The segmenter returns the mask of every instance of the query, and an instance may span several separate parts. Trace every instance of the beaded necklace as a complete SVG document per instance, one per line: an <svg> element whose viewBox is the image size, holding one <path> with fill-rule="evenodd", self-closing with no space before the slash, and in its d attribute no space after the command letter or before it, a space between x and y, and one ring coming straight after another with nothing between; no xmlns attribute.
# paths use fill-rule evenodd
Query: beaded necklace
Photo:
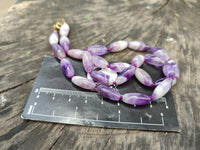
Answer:
<svg viewBox="0 0 200 150"><path fill-rule="evenodd" d="M156 47L152 47L145 43L140 41L133 41L129 42L125 41L119 41L111 43L108 47L101 45L94 45L89 47L85 50L75 49L71 49L70 42L67 36L68 36L70 28L68 24L62 18L62 22L58 23L54 26L54 32L50 35L49 40L50 45L52 46L52 50L54 54L60 61L61 67L64 74L67 78L71 79L72 83L84 89L92 90L96 90L99 94L113 101L117 101L121 100L126 103L134 106L139 105L144 105L149 104L152 100L156 100L164 96L177 81L180 77L180 72L177 64L171 59L166 51L160 48ZM133 75L134 75L141 84L151 87L155 87L155 88L151 96L146 95L141 93L127 93L122 95L117 91L114 88L110 87L111 85L115 86L120 85L128 81ZM139 55L135 56L132 60L130 64L122 62L118 62L109 64L102 56L108 52L118 52L123 50L127 48L137 51L149 51L153 54ZM144 69L139 68L144 62L148 64L153 65L158 67L162 67L163 72L166 77L158 80L154 82L148 73ZM66 58L66 54L74 59L78 59L82 60L83 66L88 75L87 78L79 76L75 76L75 71L70 61ZM101 70L96 71L96 68L100 68Z"/></svg>

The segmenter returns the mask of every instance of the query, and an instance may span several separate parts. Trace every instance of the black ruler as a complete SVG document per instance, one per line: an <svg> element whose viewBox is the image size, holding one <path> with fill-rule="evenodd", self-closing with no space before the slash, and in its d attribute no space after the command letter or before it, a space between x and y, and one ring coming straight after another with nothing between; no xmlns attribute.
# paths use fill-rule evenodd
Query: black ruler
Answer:
<svg viewBox="0 0 200 150"><path fill-rule="evenodd" d="M80 125L101 127L114 128L139 129L142 130L167 131L172 131L179 132L179 126L175 109L173 96L171 91L167 93L164 97L148 105L135 107L124 103L122 101L118 102L113 102L101 96L97 93L84 90L72 84L70 80L63 75L59 62L56 58L47 56L45 57L38 75L22 115L22 118L26 119L42 121ZM153 88L146 87L140 84L134 76L131 80L117 88L121 94L132 92L136 92L151 95L153 90ZM152 76L154 81L159 78L163 77L161 69L148 65L144 64L143 68ZM76 71L76 75L86 76L85 72L82 66L82 62L68 58L72 63Z"/></svg>

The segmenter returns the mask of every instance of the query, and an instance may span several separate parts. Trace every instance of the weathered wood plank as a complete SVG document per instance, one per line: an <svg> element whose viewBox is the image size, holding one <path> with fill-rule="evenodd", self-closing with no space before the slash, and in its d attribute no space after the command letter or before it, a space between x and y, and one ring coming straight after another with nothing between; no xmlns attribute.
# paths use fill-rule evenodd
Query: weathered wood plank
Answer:
<svg viewBox="0 0 200 150"><path fill-rule="evenodd" d="M200 80L199 76L200 72L199 51L200 41L200 1L196 0L183 1L173 0L160 1L158 0L129 1L123 0L117 1L113 0L101 1L96 0L92 1L71 0L67 1L61 0L51 1L43 0L41 1L20 1L10 9L8 15L0 19L0 60L0 145L0 149L86 149L199 149L200 137L200 104L199 100ZM179 64L181 72L181 78L175 87L172 88L176 102L178 118L180 123L181 133L150 132L131 130L124 130L97 128L27 121L22 120L20 117L40 67L44 55L51 55L51 51L48 42L48 37L51 32L51 27L59 18L65 18L69 24L71 29L70 36L72 47L84 49L88 46L95 44L100 44L107 45L111 42L118 40L141 40L153 45L161 47L167 51L173 60ZM104 57L111 61L130 61L134 55L140 54L129 50L126 50L120 53L109 54ZM26 53L31 50L31 54L27 56ZM84 18L85 15L89 15L89 18Z"/></svg>

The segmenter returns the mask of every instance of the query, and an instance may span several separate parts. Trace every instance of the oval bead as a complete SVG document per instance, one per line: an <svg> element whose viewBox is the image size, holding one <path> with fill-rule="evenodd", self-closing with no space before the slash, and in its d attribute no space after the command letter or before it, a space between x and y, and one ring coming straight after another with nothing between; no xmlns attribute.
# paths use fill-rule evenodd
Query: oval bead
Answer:
<svg viewBox="0 0 200 150"><path fill-rule="evenodd" d="M169 60L168 63L172 65L175 70L175 79L173 81L173 85L175 85L177 81L180 77L180 71L178 66L173 60Z"/></svg>
<svg viewBox="0 0 200 150"><path fill-rule="evenodd" d="M74 69L71 63L69 63L71 62L66 59L62 59L61 61L61 65L63 72L64 73L66 77L71 78L73 77L75 73L74 70Z"/></svg>
<svg viewBox="0 0 200 150"><path fill-rule="evenodd" d="M154 47L150 47L150 52L152 53L156 52L156 51L161 49L162 48Z"/></svg>
<svg viewBox="0 0 200 150"><path fill-rule="evenodd" d="M172 85L172 79L171 78L167 78L160 83L159 84L154 90L152 95L151 99L154 100L158 99L164 96L170 89Z"/></svg>
<svg viewBox="0 0 200 150"><path fill-rule="evenodd" d="M68 51L67 50L67 54L71 57L77 59L82 59L83 58L83 54L85 51L84 50L76 49L72 49Z"/></svg>
<svg viewBox="0 0 200 150"><path fill-rule="evenodd" d="M69 25L65 23L65 24L62 25L59 31L60 36L68 36L70 28L69 29Z"/></svg>
<svg viewBox="0 0 200 150"><path fill-rule="evenodd" d="M94 80L99 83L106 85L112 85L114 81L112 77L102 72L98 71L94 71L90 74L93 79Z"/></svg>
<svg viewBox="0 0 200 150"><path fill-rule="evenodd" d="M151 77L150 76L147 72L140 68L136 68L135 73L136 78L143 84L147 86L154 86L154 84Z"/></svg>
<svg viewBox="0 0 200 150"><path fill-rule="evenodd" d="M115 81L118 75L117 73L109 68L104 68L98 71L105 73L103 74L105 74L109 75L113 80L114 81Z"/></svg>
<svg viewBox="0 0 200 150"><path fill-rule="evenodd" d="M128 47L131 49L138 51L146 51L150 49L150 46L147 44L143 42L139 41L132 41L128 43Z"/></svg>
<svg viewBox="0 0 200 150"><path fill-rule="evenodd" d="M126 93L128 94L124 94L123 97L122 101L128 104L135 105L145 105L150 103L151 99L149 96L139 93Z"/></svg>
<svg viewBox="0 0 200 150"><path fill-rule="evenodd" d="M121 72L125 69L131 66L130 64L121 62L116 62L118 63L113 63L107 66L109 68L116 72Z"/></svg>
<svg viewBox="0 0 200 150"><path fill-rule="evenodd" d="M58 33L54 32L50 34L52 35L49 36L49 41L50 45L57 44L58 44L58 40L59 38Z"/></svg>
<svg viewBox="0 0 200 150"><path fill-rule="evenodd" d="M138 55L136 56L132 59L131 64L136 67L140 67L144 62L144 58L145 59L143 55Z"/></svg>
<svg viewBox="0 0 200 150"><path fill-rule="evenodd" d="M168 54L165 50L160 49L156 51L152 54L166 61L170 59L169 55Z"/></svg>
<svg viewBox="0 0 200 150"><path fill-rule="evenodd" d="M87 51L86 50L83 54L83 59L82 60L84 68L87 73L91 73L94 69L94 67L91 54Z"/></svg>
<svg viewBox="0 0 200 150"><path fill-rule="evenodd" d="M65 52L66 54L70 48L70 41L69 40L66 36L62 36L60 39L60 46L62 47Z"/></svg>
<svg viewBox="0 0 200 150"><path fill-rule="evenodd" d="M128 42L126 41L116 41L118 42L114 42L109 45L107 49L107 51L114 52L116 52L126 49L128 45Z"/></svg>
<svg viewBox="0 0 200 150"><path fill-rule="evenodd" d="M101 68L107 68L108 63L107 60L99 56L94 55L92 56L93 62L93 63L96 67Z"/></svg>
<svg viewBox="0 0 200 150"><path fill-rule="evenodd" d="M127 68L119 74L116 80L116 84L119 85L125 83L127 81L134 75L135 71L135 67L133 66L129 66L131 67Z"/></svg>
<svg viewBox="0 0 200 150"><path fill-rule="evenodd" d="M157 66L163 66L165 62L164 60L152 54L146 54L145 57L145 62L152 65Z"/></svg>
<svg viewBox="0 0 200 150"><path fill-rule="evenodd" d="M115 101L119 101L121 97L121 94L112 88L109 87L104 85L99 85L97 88L98 93L104 97L105 97L111 100Z"/></svg>
<svg viewBox="0 0 200 150"><path fill-rule="evenodd" d="M88 51L93 55L105 55L103 54L107 53L107 48L105 46L101 45L94 45L89 47L85 50Z"/></svg>
<svg viewBox="0 0 200 150"><path fill-rule="evenodd" d="M173 79L175 78L175 68L174 70L173 65L171 65L167 63L168 64L164 64L163 69L162 67L163 72L166 77L169 77Z"/></svg>
<svg viewBox="0 0 200 150"><path fill-rule="evenodd" d="M52 50L55 56L56 57L61 60L64 58L66 58L66 55L63 49L57 44L53 44L52 46Z"/></svg>
<svg viewBox="0 0 200 150"><path fill-rule="evenodd" d="M76 85L82 88L92 90L96 88L96 84L91 80L80 76L74 76L71 81Z"/></svg>

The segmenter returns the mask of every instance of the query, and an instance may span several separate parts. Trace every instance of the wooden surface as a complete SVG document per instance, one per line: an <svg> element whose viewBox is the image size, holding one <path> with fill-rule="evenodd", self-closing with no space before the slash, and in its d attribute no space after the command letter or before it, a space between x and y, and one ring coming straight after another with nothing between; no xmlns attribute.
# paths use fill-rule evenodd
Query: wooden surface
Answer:
<svg viewBox="0 0 200 150"><path fill-rule="evenodd" d="M41 0L18 0L18 3L14 5L9 11L7 15L0 19L0 149L86 149L113 149L117 150L126 149L151 149L155 150L162 149L164 150L185 149L191 150L200 149L200 101L199 96L200 84L200 63L199 59L200 53L200 0L145 0L141 1L137 0L107 0L103 1L97 0L86 1L78 0ZM140 40L146 42L152 46L155 45L164 49L168 52L172 59L176 61L180 67L181 77L178 83L172 89L174 95L181 132L177 133L153 132L130 130L124 130L97 128L49 123L30 121L26 121L20 118L22 112L32 88L44 56L47 55L52 55L50 46L48 42L48 37L52 30L51 26L61 18L65 18L71 27L70 38L72 47L83 49L90 45L99 44L107 45L111 42L119 40ZM127 49L123 52L105 56L109 61L116 61L120 60L129 62L136 53ZM28 50L32 52L27 56Z"/></svg>

